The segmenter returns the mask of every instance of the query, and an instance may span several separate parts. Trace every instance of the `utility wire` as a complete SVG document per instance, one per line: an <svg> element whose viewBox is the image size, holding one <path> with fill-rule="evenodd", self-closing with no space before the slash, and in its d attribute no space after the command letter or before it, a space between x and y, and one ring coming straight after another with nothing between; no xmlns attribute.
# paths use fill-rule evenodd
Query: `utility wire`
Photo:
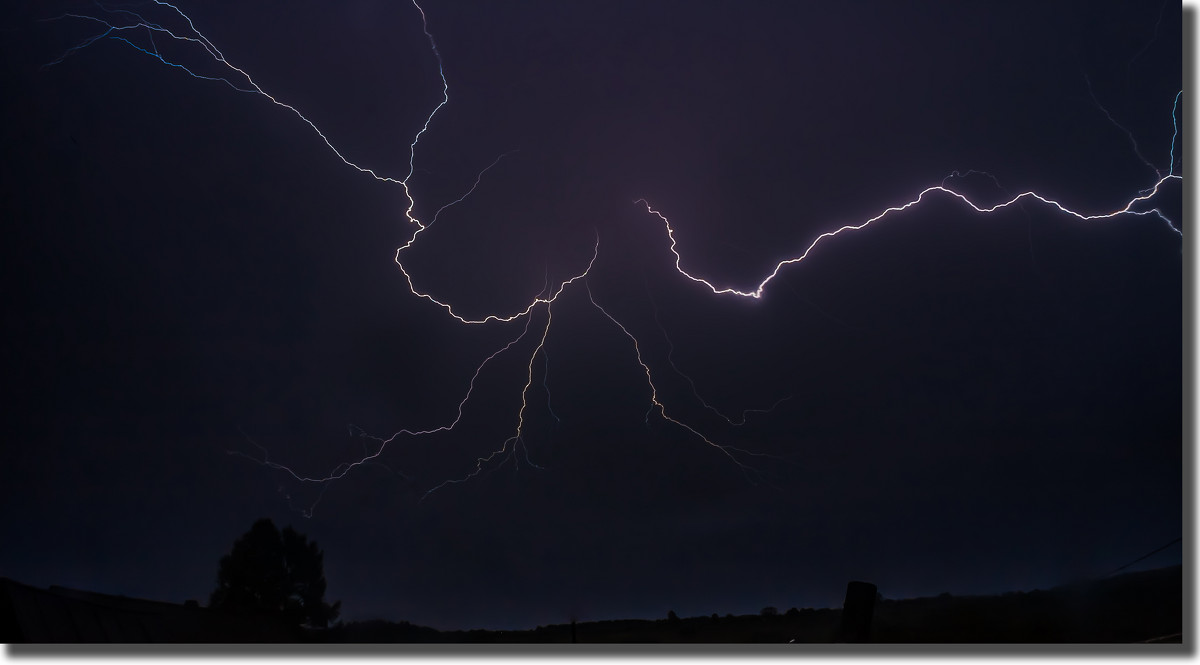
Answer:
<svg viewBox="0 0 1200 665"><path fill-rule="evenodd" d="M1181 542L1182 537L1177 537L1169 542L1134 560L1124 565L1117 568L1108 574L1109 577L1157 553L1177 543Z"/></svg>

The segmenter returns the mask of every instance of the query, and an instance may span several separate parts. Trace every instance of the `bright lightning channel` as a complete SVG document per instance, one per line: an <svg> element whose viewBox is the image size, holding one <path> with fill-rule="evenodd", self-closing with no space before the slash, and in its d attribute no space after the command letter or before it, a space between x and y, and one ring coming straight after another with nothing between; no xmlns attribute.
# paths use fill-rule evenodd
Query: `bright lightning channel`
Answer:
<svg viewBox="0 0 1200 665"><path fill-rule="evenodd" d="M436 222L441 213L465 200L475 192L486 173L514 151L503 153L477 174L475 181L464 194L437 209L427 224L414 215L416 203L408 183L415 173L415 157L418 144L438 113L449 101L449 86L445 76L443 59L432 34L423 8L414 0L412 4L421 15L423 32L436 59L442 87L441 99L429 114L409 145L408 173L401 179L382 175L347 158L316 125L298 109L268 93L244 70L230 63L217 47L197 29L192 19L176 6L163 0L152 0L157 6L169 8L186 22L194 36L181 35L130 10L109 8L96 4L110 16L120 16L133 22L118 25L101 17L70 13L47 20L77 19L102 24L103 30L68 49L44 68L60 64L69 57L105 38L121 42L197 79L222 82L238 92L260 95L274 104L290 111L308 125L343 163L381 182L398 185L404 190L407 203L403 216L413 227L412 236L396 250L394 260L404 277L411 293L440 307L462 324L504 323L527 317L540 305L546 305L547 321L541 339L531 358L515 435L489 456L478 460L474 472L457 481L447 481L428 491L425 496L446 484L465 481L479 474L492 459L523 446L522 434L533 365L539 352L543 351L551 324L550 307L569 285L587 276L598 255L598 235L586 268L533 299L523 308L511 314L489 314L479 318L468 318L457 313L452 305L418 289L412 276L401 260L402 254L413 246L421 234ZM459 405L454 419L448 424L421 430L403 429L386 438L373 436L361 431L359 435L378 444L374 451L366 450L359 460L340 464L325 475L319 477L300 474L288 466L271 460L266 450L247 436L247 440L262 453L260 459L238 451L229 452L283 472L299 482L324 485L317 500L302 512L309 517L331 482L342 478L359 466L375 461L393 441L402 436L417 437L453 430L462 419L464 410L473 393L476 379L489 363L524 338L529 329L529 317L526 326L519 336L484 359L477 368ZM156 32L178 42L197 44L217 63L224 66L240 84L223 76L205 76L165 57L152 38ZM151 49L139 46L123 35L144 29L150 39ZM526 462L532 467L541 468L529 460L526 447Z"/></svg>
<svg viewBox="0 0 1200 665"><path fill-rule="evenodd" d="M716 295L730 295L758 299L763 296L766 286L786 266L802 263L822 241L840 234L862 230L894 213L898 213L922 203L927 195L939 193L956 198L978 213L989 214L1009 207L1026 199L1033 199L1083 221L1107 220L1126 214L1140 216L1155 215L1174 232L1182 237L1182 230L1158 208L1138 211L1133 209L1138 204L1152 199L1168 180L1182 180L1182 176L1175 174L1175 160L1174 151L1178 135L1178 105L1182 97L1182 89L1175 95L1172 110L1173 133L1170 146L1170 163L1167 175L1144 156L1133 133L1119 123L1095 96L1089 78L1085 75L1085 81L1092 100L1113 126L1127 135L1138 159L1156 173L1157 180L1152 187L1140 191L1121 208L1107 212L1088 214L1069 209L1058 202L1032 191L1023 192L1002 203L990 207L979 205L964 195L948 187L947 183L953 178L961 178L974 174L985 176L990 179L1003 191L998 179L987 171L969 170L965 172L955 171L941 180L939 185L927 187L913 199L901 205L889 207L877 215L857 224L847 224L817 236L800 255L780 260L753 290L745 291L730 287L718 287L708 280L694 275L683 269L681 256L678 251L674 230L666 216L657 210L644 198L633 202L643 204L648 212L658 217L666 228L670 251L675 255L675 269L683 276L710 289Z"/></svg>
<svg viewBox="0 0 1200 665"><path fill-rule="evenodd" d="M742 290L732 287L718 287L707 279L693 275L682 267L682 257L677 249L675 231L667 217L642 198L634 202L643 205L648 213L658 217L665 229L670 242L669 247L675 258L675 269L685 278L705 286L717 295L729 295L758 299L762 297L769 282L773 280L784 267L802 263L824 240L846 233L860 231L892 215L916 206L932 195L941 194L957 199L976 212L989 214L1011 206L1025 199L1031 199L1053 207L1068 215L1084 221L1091 221L1111 219L1122 215L1157 216L1175 233L1182 236L1182 231L1158 208L1139 211L1132 209L1138 204L1156 196L1163 185L1170 180L1183 180L1181 175L1170 174L1161 177L1151 189L1131 199L1120 209L1104 213L1086 214L1068 208L1056 201L1031 191L1026 191L1004 202L988 207L977 204L964 195L943 185L937 185L926 188L913 199L901 205L893 206L866 220L856 224L846 224L834 230L821 233L798 255L780 260L770 272L751 290Z"/></svg>
<svg viewBox="0 0 1200 665"><path fill-rule="evenodd" d="M118 25L99 17L73 13L64 14L47 20L77 19L95 22L105 27L101 32L85 39L42 67L47 68L61 63L69 57L106 38L121 42L168 65L180 69L196 79L222 82L237 91L260 95L274 104L291 112L309 126L344 164L381 182L398 185L403 189L408 203L404 213L406 221L415 228L409 240L396 250L395 261L404 276L413 295L437 305L462 323L477 324L492 322L509 322L528 315L539 305L551 302L568 284L585 276L585 271L565 280L550 296L535 298L524 307L511 314L489 314L479 318L467 318L457 313L451 304L417 289L410 274L400 259L402 253L412 247L420 233L428 228L442 211L463 201L477 188L483 175L512 151L501 155L482 171L466 194L438 209L429 223L422 222L414 213L416 203L408 183L415 173L415 157L418 144L438 113L449 101L449 85L445 76L442 56L428 27L428 20L422 7L415 0L411 2L421 15L423 31L435 56L442 85L441 99L427 117L409 146L408 172L402 179L381 175L374 170L357 164L344 155L318 127L297 108L280 100L266 91L244 70L231 63L212 42L197 29L190 17L176 6L164 0L150 0L156 5L169 8L186 21L194 36L181 35L147 19L139 13L125 9L115 10L96 4L108 14L127 16L134 22ZM181 64L167 59L156 46L150 51L118 33L141 30L166 36L176 41L197 44L217 63L230 71L233 78L245 82L240 86L226 77L201 75Z"/></svg>
<svg viewBox="0 0 1200 665"><path fill-rule="evenodd" d="M375 461L391 443L402 437L416 437L451 431L461 422L478 378L490 362L522 341L529 334L533 311L544 304L547 317L539 339L529 358L514 434L488 456L477 459L474 469L461 478L444 481L425 492L421 500L443 487L468 481L497 466L494 459L517 461L517 450L524 450L527 464L540 469L529 460L523 432L536 359L543 357L543 386L547 386L549 369L546 346L553 320L552 305L575 282L582 281L590 303L631 341L635 357L644 374L650 392L647 419L654 410L664 420L679 427L729 458L749 478L754 469L741 460L740 456L771 457L715 442L692 426L668 414L636 337L594 299L586 280L598 256L598 236L586 268L541 293L515 312L470 318L457 313L453 305L417 288L401 257L444 211L474 194L485 174L512 152L502 154L477 174L474 183L462 196L438 208L426 224L414 214L416 204L408 183L414 174L417 146L440 110L449 102L449 89L442 58L422 7L412 0L422 19L422 30L437 61L442 96L409 143L408 173L401 179L383 175L349 160L312 121L295 108L266 92L247 72L229 62L183 11L165 0L151 0L152 4L170 9L187 23L192 35L180 34L127 9L111 9L96 3L113 20L82 14L65 14L48 20L76 19L100 24L103 30L70 48L43 67L51 67L106 38L119 41L197 79L220 82L239 92L256 94L289 111L310 127L342 163L383 183L401 186L408 203L403 216L413 228L411 237L397 249L394 258L413 295L437 305L462 324L508 323L525 317L525 325L519 335L489 355L476 368L451 422L425 429L401 429L385 439L359 431L359 436L376 444L364 448L363 458L340 464L324 476L307 476L271 460L265 448L246 437L262 454L261 459L235 451L229 452L282 472L299 482L322 484L320 496L303 513L309 517L331 482L342 478L358 467ZM1098 213L1080 213L1031 190L989 207L977 203L948 186L950 179L975 173L996 179L983 171L954 172L938 184L925 189L909 202L889 207L873 217L819 234L800 254L780 260L751 291L718 286L685 270L676 244L675 229L667 218L645 199L636 200L663 223L676 270L688 280L704 285L715 294L761 299L768 285L785 267L803 262L824 240L845 233L855 232L922 203L931 196L947 196L958 200L977 213L989 214L1029 199L1083 221L1098 221L1125 215L1157 215L1176 235L1183 233L1160 209L1134 210L1137 205L1153 198L1168 180L1183 178L1175 173L1175 145L1178 135L1177 113L1182 91L1175 96L1172 119L1175 130L1170 148L1170 165L1167 176L1142 155L1134 136L1113 118L1092 92L1092 100L1116 127L1128 134L1137 156L1159 176L1157 182L1116 210ZM153 38L157 35L201 47L216 63L229 70L228 76L205 76L165 57ZM748 413L769 411L789 397L779 400L769 409L748 409L736 422L701 399L694 382L673 363L673 345L659 322L655 319L669 346L667 363L688 381L701 404L733 425L744 424ZM149 50L138 45L130 38L144 30L150 42ZM549 407L548 386L546 408L557 421L557 417Z"/></svg>
<svg viewBox="0 0 1200 665"><path fill-rule="evenodd" d="M518 412L515 433L503 442L502 446L487 456L477 459L474 469L463 478L446 480L430 489L422 496L422 500L438 490L448 485L466 482L482 473L488 464L497 457L517 459L515 455L517 448L524 445L523 432L526 411L528 407L528 394L534 378L534 365L538 356L543 353L553 320L552 301L546 303L546 322L537 345L530 355L525 383L521 393L521 405ZM526 461L535 468L541 468L528 460L526 447ZM508 448L512 443L512 450Z"/></svg>

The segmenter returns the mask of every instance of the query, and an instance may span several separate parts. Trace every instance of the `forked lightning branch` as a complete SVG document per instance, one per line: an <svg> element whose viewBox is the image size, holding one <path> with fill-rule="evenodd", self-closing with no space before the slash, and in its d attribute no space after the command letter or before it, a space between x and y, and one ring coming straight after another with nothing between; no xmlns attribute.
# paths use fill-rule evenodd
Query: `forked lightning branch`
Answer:
<svg viewBox="0 0 1200 665"><path fill-rule="evenodd" d="M511 460L541 469L529 456L524 430L539 357L545 362L546 343L552 332L555 305L562 297L580 297L612 323L612 331L627 339L631 360L642 370L643 386L648 403L647 419L653 416L676 427L736 465L752 483L762 479L752 462L767 457L718 440L672 414L656 385L649 361L644 356L638 338L594 298L587 281L601 249L600 235L585 240L592 247L591 260L562 282L542 285L523 308L471 318L461 315L450 301L418 288L403 258L444 211L470 197L492 169L503 168L504 153L480 170L473 183L465 183L461 196L439 207L427 221L415 216L416 200L409 184L416 169L420 141L450 97L444 62L423 9L416 1L412 3L437 64L442 96L416 131L409 146L408 171L401 177L385 175L349 160L327 135L298 109L265 91L247 71L233 64L178 6L161 0L152 0L155 15L97 4L98 11L90 14L70 13L44 19L48 21L75 21L96 26L97 31L45 65L45 69L61 65L100 43L116 43L138 51L172 69L201 80L226 86L234 93L263 99L300 118L343 164L388 186L401 187L408 202L403 214L412 234L395 252L395 262L412 295L429 302L463 325L503 324L524 319L521 332L478 364L456 405L443 423L403 428L386 437L357 432L368 443L362 456L319 474L302 473L271 458L266 449L249 439L260 455L229 451L285 474L296 483L321 485L317 498L302 509L309 516L329 485L384 454L387 449L400 441L454 430L462 421L481 374L498 358L532 335L537 339L518 385L521 399L511 435L489 454L466 465L462 476L442 481L427 490L423 496L453 484L466 482ZM958 172L916 193L910 199L886 206L875 216L829 228L792 254L782 258L754 285L729 286L700 275L677 250L676 235L687 221L673 223L646 198L634 203L644 208L648 222L661 226L678 274L719 296L764 298L773 279L818 251L824 241L835 236L864 232L898 214L938 197L956 202L969 214L988 215L1021 203L1036 204L1081 223L1103 223L1119 217L1139 217L1158 222L1170 232L1182 236L1180 225L1154 204L1169 181L1182 180L1176 169L1180 91L1169 106L1174 133L1167 153L1168 165L1165 169L1143 156L1135 137L1096 102L1109 121L1128 134L1138 158L1155 171L1155 180L1134 189L1124 204L1112 210L1075 210L1035 191L1025 191L993 206L982 205L948 185ZM188 48L211 60L217 73L200 73L169 57L159 48L169 40L176 47ZM692 385L693 397L710 410L714 410L695 389L695 383L678 368L668 354L666 362ZM722 415L732 426L746 424L745 412L738 423ZM787 397L768 408L746 410L768 413Z"/></svg>

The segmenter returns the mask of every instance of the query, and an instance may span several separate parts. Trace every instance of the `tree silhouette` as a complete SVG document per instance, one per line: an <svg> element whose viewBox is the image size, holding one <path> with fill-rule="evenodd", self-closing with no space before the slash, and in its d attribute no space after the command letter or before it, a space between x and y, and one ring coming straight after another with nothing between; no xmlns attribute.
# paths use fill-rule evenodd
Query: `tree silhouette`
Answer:
<svg viewBox="0 0 1200 665"><path fill-rule="evenodd" d="M280 532L269 518L256 521L249 531L236 540L230 553L220 559L216 586L210 598L209 607L219 609L275 613L283 615L289 622L324 628L339 614L340 602L330 605L324 601L326 582L323 571L323 553L313 541L289 527Z"/></svg>

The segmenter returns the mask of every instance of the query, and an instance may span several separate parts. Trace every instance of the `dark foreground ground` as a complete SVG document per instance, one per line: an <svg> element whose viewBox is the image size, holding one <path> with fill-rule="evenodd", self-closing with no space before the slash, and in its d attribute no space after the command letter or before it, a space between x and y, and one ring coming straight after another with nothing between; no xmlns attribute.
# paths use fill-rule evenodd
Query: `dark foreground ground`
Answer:
<svg viewBox="0 0 1200 665"><path fill-rule="evenodd" d="M1182 567L1177 566L1064 586L1045 591L1015 592L997 596L940 597L903 600L880 599L874 607L869 641L880 643L1087 643L1161 641L1181 643L1183 595ZM710 616L654 620L619 620L545 626L523 631L437 631L430 628L386 622L358 622L341 625L327 632L324 639L333 642L581 643L826 643L835 641L842 616L842 609L792 609L774 615Z"/></svg>
<svg viewBox="0 0 1200 665"><path fill-rule="evenodd" d="M443 631L402 622L373 621L344 623L325 630L305 630L283 624L275 617L228 614L192 605L178 605L59 588L39 589L0 578L0 642L13 643L362 643L824 643L839 641L842 609L797 609L754 615L603 621L545 626L519 631ZM1182 642L1184 590L1181 565L1040 590L991 596L954 597L947 594L932 598L893 600L877 597L870 624L869 641L877 643L1045 643Z"/></svg>

